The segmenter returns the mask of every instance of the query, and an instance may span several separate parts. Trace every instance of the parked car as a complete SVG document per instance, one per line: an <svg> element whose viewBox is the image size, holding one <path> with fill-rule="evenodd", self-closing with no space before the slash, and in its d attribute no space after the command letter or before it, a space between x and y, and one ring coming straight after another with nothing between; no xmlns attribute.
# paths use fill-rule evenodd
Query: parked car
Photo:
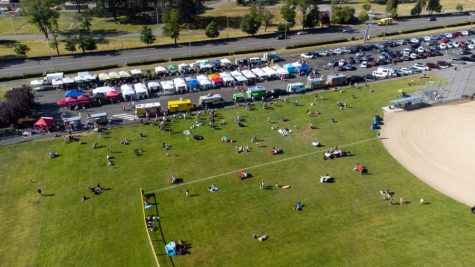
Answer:
<svg viewBox="0 0 475 267"><path fill-rule="evenodd" d="M428 66L429 70L432 69L438 69L438 65L435 65L437 64L431 62L427 62L426 65L427 68Z"/></svg>
<svg viewBox="0 0 475 267"><path fill-rule="evenodd" d="M466 64L466 62L460 58L451 58L451 59L450 63L453 64Z"/></svg>
<svg viewBox="0 0 475 267"><path fill-rule="evenodd" d="M371 66L369 66L367 61L363 61L362 63L361 61L360 67L363 68L367 68Z"/></svg>
<svg viewBox="0 0 475 267"><path fill-rule="evenodd" d="M430 70L429 67L428 68L425 64L421 63L415 63L414 66L414 68L424 71L428 71Z"/></svg>
<svg viewBox="0 0 475 267"><path fill-rule="evenodd" d="M437 61L436 64L437 64L439 68L446 68L450 67L450 64L448 62L441 60Z"/></svg>
<svg viewBox="0 0 475 267"><path fill-rule="evenodd" d="M347 79L346 80L348 85L358 83L364 82L365 80L366 79L362 76L358 75L352 75L354 76L347 77Z"/></svg>
<svg viewBox="0 0 475 267"><path fill-rule="evenodd" d="M273 89L269 91L268 91L264 94L264 98L266 99L273 98L278 98L279 96L286 95L288 94L286 90L282 89Z"/></svg>
<svg viewBox="0 0 475 267"><path fill-rule="evenodd" d="M348 64L344 66L345 70L351 71L356 69L352 64Z"/></svg>
<svg viewBox="0 0 475 267"><path fill-rule="evenodd" d="M462 30L461 33L463 36L467 36L470 35L470 32L466 30Z"/></svg>
<svg viewBox="0 0 475 267"><path fill-rule="evenodd" d="M341 31L344 33L352 33L354 30L351 28L345 28Z"/></svg>
<svg viewBox="0 0 475 267"><path fill-rule="evenodd" d="M311 51L304 53L303 53L299 55L303 58L309 59L313 59L316 58L316 53L314 52L309 52Z"/></svg>
<svg viewBox="0 0 475 267"><path fill-rule="evenodd" d="M447 44L445 43L440 43L439 47L442 51L443 50L447 49Z"/></svg>
<svg viewBox="0 0 475 267"><path fill-rule="evenodd" d="M299 31L298 33L297 31L297 35L305 35L309 33L306 31Z"/></svg>
<svg viewBox="0 0 475 267"><path fill-rule="evenodd" d="M282 40L286 38L285 37L284 34L279 34L277 37L278 40Z"/></svg>

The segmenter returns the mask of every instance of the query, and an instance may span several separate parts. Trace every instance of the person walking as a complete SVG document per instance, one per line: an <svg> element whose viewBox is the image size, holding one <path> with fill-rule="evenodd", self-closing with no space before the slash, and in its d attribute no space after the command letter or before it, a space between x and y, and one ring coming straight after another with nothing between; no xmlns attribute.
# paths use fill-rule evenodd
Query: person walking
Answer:
<svg viewBox="0 0 475 267"><path fill-rule="evenodd" d="M263 190L264 188L264 181L261 181L260 185L259 186L260 190Z"/></svg>
<svg viewBox="0 0 475 267"><path fill-rule="evenodd" d="M40 189L38 189L37 192L40 196L44 195L42 194L42 190Z"/></svg>
<svg viewBox="0 0 475 267"><path fill-rule="evenodd" d="M186 197L189 197L189 191L188 188L185 192Z"/></svg>
<svg viewBox="0 0 475 267"><path fill-rule="evenodd" d="M419 204L422 205L424 204L424 200L425 199L421 198Z"/></svg>

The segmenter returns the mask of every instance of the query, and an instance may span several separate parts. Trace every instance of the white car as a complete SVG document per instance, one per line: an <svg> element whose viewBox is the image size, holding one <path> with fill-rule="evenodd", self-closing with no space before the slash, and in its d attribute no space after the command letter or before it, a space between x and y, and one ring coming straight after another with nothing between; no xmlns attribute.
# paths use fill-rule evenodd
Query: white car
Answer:
<svg viewBox="0 0 475 267"><path fill-rule="evenodd" d="M404 74L405 75L409 75L413 74L413 71L409 68L401 68L400 67L399 72Z"/></svg>
<svg viewBox="0 0 475 267"><path fill-rule="evenodd" d="M415 53L411 53L409 57L412 59L417 59L417 54Z"/></svg>
<svg viewBox="0 0 475 267"><path fill-rule="evenodd" d="M343 59L340 59L338 63L339 68L340 67L343 67L346 63L347 62Z"/></svg>
<svg viewBox="0 0 475 267"><path fill-rule="evenodd" d="M300 57L307 59L311 59L315 58L315 55L314 54L310 52L308 52L300 54Z"/></svg>
<svg viewBox="0 0 475 267"><path fill-rule="evenodd" d="M463 36L467 36L470 35L469 31L465 30L462 30L461 33Z"/></svg>
<svg viewBox="0 0 475 267"><path fill-rule="evenodd" d="M468 43L467 48L471 50L475 49L475 45L473 44L469 44Z"/></svg>
<svg viewBox="0 0 475 267"><path fill-rule="evenodd" d="M422 63L415 63L414 66L414 68L424 71L428 71L430 70L429 67L428 67Z"/></svg>
<svg viewBox="0 0 475 267"><path fill-rule="evenodd" d="M459 48L460 45L459 44L456 40L455 42L453 42L454 49L455 48Z"/></svg>
<svg viewBox="0 0 475 267"><path fill-rule="evenodd" d="M297 31L297 35L305 35L309 33L306 31L299 31L298 33Z"/></svg>
<svg viewBox="0 0 475 267"><path fill-rule="evenodd" d="M419 43L420 42L418 38L411 38L410 41L412 43Z"/></svg>
<svg viewBox="0 0 475 267"><path fill-rule="evenodd" d="M368 68L369 66L367 62L368 61L363 61L360 65L361 68Z"/></svg>
<svg viewBox="0 0 475 267"><path fill-rule="evenodd" d="M454 44L452 42L448 42L447 44L447 48L450 49L454 48Z"/></svg>
<svg viewBox="0 0 475 267"><path fill-rule="evenodd" d="M445 33L445 36L448 38L453 38L453 37L452 33Z"/></svg>
<svg viewBox="0 0 475 267"><path fill-rule="evenodd" d="M425 36L424 39L425 42L427 42L431 41L431 37L429 36Z"/></svg>
<svg viewBox="0 0 475 267"><path fill-rule="evenodd" d="M417 52L419 53L423 53L425 51L424 47L420 46L419 48L418 46Z"/></svg>
<svg viewBox="0 0 475 267"><path fill-rule="evenodd" d="M443 50L447 49L447 44L445 43L441 43L439 46L440 49Z"/></svg>

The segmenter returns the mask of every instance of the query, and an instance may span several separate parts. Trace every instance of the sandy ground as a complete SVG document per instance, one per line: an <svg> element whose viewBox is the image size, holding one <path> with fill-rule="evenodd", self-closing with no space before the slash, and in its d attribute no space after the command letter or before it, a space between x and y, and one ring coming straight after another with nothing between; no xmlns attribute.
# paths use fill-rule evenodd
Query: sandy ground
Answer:
<svg viewBox="0 0 475 267"><path fill-rule="evenodd" d="M467 103L452 104L427 108L411 111L405 111L385 114L385 123L381 131L382 142L391 155L413 174L437 190L461 202L471 206L475 205L475 102L465 102Z"/></svg>

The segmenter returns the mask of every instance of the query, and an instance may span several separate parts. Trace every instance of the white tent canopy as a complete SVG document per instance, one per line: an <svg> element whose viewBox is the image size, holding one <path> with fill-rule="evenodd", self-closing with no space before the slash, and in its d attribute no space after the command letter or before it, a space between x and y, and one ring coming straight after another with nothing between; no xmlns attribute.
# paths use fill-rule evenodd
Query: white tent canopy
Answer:
<svg viewBox="0 0 475 267"><path fill-rule="evenodd" d="M43 85L43 80L32 80L30 83L31 86L38 86Z"/></svg>
<svg viewBox="0 0 475 267"><path fill-rule="evenodd" d="M262 72L263 71L270 77L276 76L277 74L277 72L273 69L267 66L267 67L262 68Z"/></svg>
<svg viewBox="0 0 475 267"><path fill-rule="evenodd" d="M225 58L224 58L220 60L221 64L221 66L228 66L232 64L232 63L229 59Z"/></svg>
<svg viewBox="0 0 475 267"><path fill-rule="evenodd" d="M157 81L150 81L149 83L148 81L148 86L149 90L154 91L155 91L159 90L160 86L160 83Z"/></svg>
<svg viewBox="0 0 475 267"><path fill-rule="evenodd" d="M65 77L63 80L63 83L66 84L70 84L75 83L75 80L73 78L69 77Z"/></svg>
<svg viewBox="0 0 475 267"><path fill-rule="evenodd" d="M175 93L175 89L173 81L168 81L162 81L160 82L163 93L164 94L173 94Z"/></svg>
<svg viewBox="0 0 475 267"><path fill-rule="evenodd" d="M119 73L118 73L121 78L126 78L131 77L131 74L127 71L119 71Z"/></svg>
<svg viewBox="0 0 475 267"><path fill-rule="evenodd" d="M255 68L251 70L255 75L262 79L267 79L268 77L267 73L262 70L262 69L259 68Z"/></svg>
<svg viewBox="0 0 475 267"><path fill-rule="evenodd" d="M162 66L159 66L155 68L155 73L158 74L167 74L168 72L166 68Z"/></svg>
<svg viewBox="0 0 475 267"><path fill-rule="evenodd" d="M247 83L248 79L242 75L240 71L234 70L236 71L231 72L231 74L236 81L240 83Z"/></svg>
<svg viewBox="0 0 475 267"><path fill-rule="evenodd" d="M142 71L139 69L133 69L130 71L133 76L140 76L142 75Z"/></svg>
<svg viewBox="0 0 475 267"><path fill-rule="evenodd" d="M125 101L129 100L127 98L127 97L131 97L135 96L135 92L132 87L131 85L127 84L123 84L121 87L121 89L122 95Z"/></svg>
<svg viewBox="0 0 475 267"><path fill-rule="evenodd" d="M235 81L235 80L229 72L224 72L219 74L221 78L222 78L225 85L234 85Z"/></svg>
<svg viewBox="0 0 475 267"><path fill-rule="evenodd" d="M48 80L46 81L51 82L56 79L63 79L64 77L64 73L60 72L61 73L51 73L46 75L45 80Z"/></svg>
<svg viewBox="0 0 475 267"><path fill-rule="evenodd" d="M289 72L280 66L278 65L274 65L276 66L272 66L272 67L276 72L278 75L282 75L286 76L289 75Z"/></svg>
<svg viewBox="0 0 475 267"><path fill-rule="evenodd" d="M97 76L98 75L92 74L89 72L78 72L76 77L73 79L77 82L87 82L96 80Z"/></svg>
<svg viewBox="0 0 475 267"><path fill-rule="evenodd" d="M186 70L190 68L190 65L188 64L183 63L178 65L178 69L181 71Z"/></svg>
<svg viewBox="0 0 475 267"><path fill-rule="evenodd" d="M196 77L201 87L208 88L212 86L212 83L209 78L205 75L199 75Z"/></svg>
<svg viewBox="0 0 475 267"><path fill-rule="evenodd" d="M148 98L148 92L147 88L144 83L135 83L134 86L135 92L138 96L143 97L147 96Z"/></svg>
<svg viewBox="0 0 475 267"><path fill-rule="evenodd" d="M94 95L95 95L99 93L105 94L110 91L115 91L115 88L109 86L106 86L102 87L98 87L92 90L93 94Z"/></svg>
<svg viewBox="0 0 475 267"><path fill-rule="evenodd" d="M249 80L256 79L256 76L252 71L248 70L244 70L240 72L243 73L241 74Z"/></svg>
<svg viewBox="0 0 475 267"><path fill-rule="evenodd" d="M63 79L53 79L52 81L52 85L55 86L59 86L64 84L63 81Z"/></svg>
<svg viewBox="0 0 475 267"><path fill-rule="evenodd" d="M119 79L120 77L118 73L116 72L109 72L109 74L108 74L110 79Z"/></svg>
<svg viewBox="0 0 475 267"><path fill-rule="evenodd" d="M100 73L99 76L99 80L101 81L105 81L110 79L109 75L106 73Z"/></svg>
<svg viewBox="0 0 475 267"><path fill-rule="evenodd" d="M179 91L185 91L187 90L187 86L186 81L182 78L177 78L173 79L173 82L176 90Z"/></svg>

